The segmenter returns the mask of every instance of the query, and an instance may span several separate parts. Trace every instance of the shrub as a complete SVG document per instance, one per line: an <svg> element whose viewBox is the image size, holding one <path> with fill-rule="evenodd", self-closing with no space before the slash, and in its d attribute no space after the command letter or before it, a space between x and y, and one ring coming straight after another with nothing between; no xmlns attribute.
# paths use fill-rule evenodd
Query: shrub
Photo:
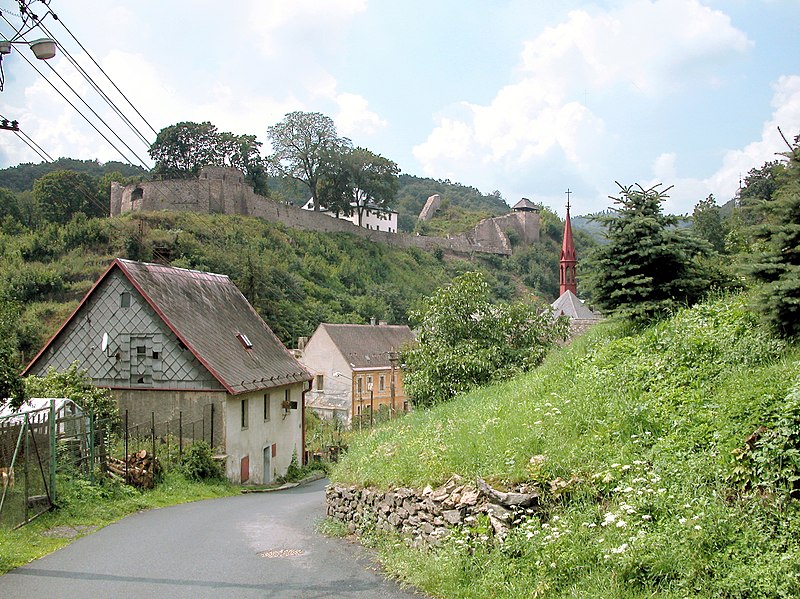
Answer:
<svg viewBox="0 0 800 599"><path fill-rule="evenodd" d="M182 460L180 468L183 474L191 480L198 481L221 479L225 477L221 465L214 460L212 450L208 443L204 441L195 441L189 448Z"/></svg>

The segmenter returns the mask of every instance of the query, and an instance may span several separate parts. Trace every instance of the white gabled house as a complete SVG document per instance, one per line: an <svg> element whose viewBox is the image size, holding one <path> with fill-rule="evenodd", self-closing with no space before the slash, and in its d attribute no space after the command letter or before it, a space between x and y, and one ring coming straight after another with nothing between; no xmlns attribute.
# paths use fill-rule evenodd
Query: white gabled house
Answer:
<svg viewBox="0 0 800 599"><path fill-rule="evenodd" d="M149 422L153 413L157 421L177 419L179 412L184 422L199 418L212 433L214 446L225 455L227 478L236 483L266 483L285 473L295 452L300 461L303 455L304 395L312 376L298 363L227 276L120 259L110 265L67 320L26 368L22 375L44 375L50 367L61 371L77 361L78 367L87 371L95 385L110 388L122 412L128 411L130 422Z"/></svg>

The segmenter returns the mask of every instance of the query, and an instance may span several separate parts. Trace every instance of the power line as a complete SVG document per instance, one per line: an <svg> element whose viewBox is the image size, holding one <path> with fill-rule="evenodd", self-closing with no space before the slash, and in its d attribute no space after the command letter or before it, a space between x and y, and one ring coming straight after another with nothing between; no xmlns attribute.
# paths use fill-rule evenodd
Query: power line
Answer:
<svg viewBox="0 0 800 599"><path fill-rule="evenodd" d="M148 147L150 146L149 141L102 89L78 62L72 55L55 37L43 24L39 26L49 37L55 41L57 45L70 62L83 77L101 97L112 110L117 114L133 133L137 135L142 142ZM92 57L86 53L91 59ZM123 98L127 99L123 94Z"/></svg>
<svg viewBox="0 0 800 599"><path fill-rule="evenodd" d="M61 25L101 72L123 98L155 135L157 135L156 131L152 126L136 107L132 103L102 68L93 57L60 19L51 10L50 12L54 19L60 23Z"/></svg>

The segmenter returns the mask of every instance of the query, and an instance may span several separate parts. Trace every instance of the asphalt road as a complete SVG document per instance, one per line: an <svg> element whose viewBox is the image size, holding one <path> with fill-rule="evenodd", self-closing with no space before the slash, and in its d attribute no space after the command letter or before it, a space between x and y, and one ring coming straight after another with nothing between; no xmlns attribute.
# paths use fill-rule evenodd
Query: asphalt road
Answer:
<svg viewBox="0 0 800 599"><path fill-rule="evenodd" d="M361 598L406 599L419 596L401 589L394 583L384 578L365 550L349 540L323 537L314 531L316 522L324 516L324 487L327 481L321 480L302 487L271 493L251 494L192 503L135 514L76 541L61 550L0 576L0 595L3 599L76 598L194 599L251 598Z"/></svg>

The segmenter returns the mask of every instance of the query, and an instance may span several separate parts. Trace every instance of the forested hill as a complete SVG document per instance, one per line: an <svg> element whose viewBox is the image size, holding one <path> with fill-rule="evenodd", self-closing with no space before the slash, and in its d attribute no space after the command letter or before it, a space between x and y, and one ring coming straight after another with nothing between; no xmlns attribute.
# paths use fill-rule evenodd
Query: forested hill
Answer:
<svg viewBox="0 0 800 599"><path fill-rule="evenodd" d="M87 174L96 178L100 178L107 174L118 173L125 177L142 176L148 176L148 172L142 168L121 162L113 161L102 163L96 160L83 160L68 158L60 158L52 162L44 162L36 164L30 163L24 163L16 166L0 169L0 187L19 192L31 190L35 181L48 173L61 170L69 170Z"/></svg>
<svg viewBox="0 0 800 599"><path fill-rule="evenodd" d="M309 336L320 322L368 323L372 317L394 324L409 323L409 312L417 301L466 271L481 271L487 275L496 301L523 298L534 294L552 302L558 289L558 241L548 238L509 257L475 255L469 259L440 252L429 253L415 248L406 250L372 242L358 236L301 231L249 217L161 211L110 218L88 218L80 213L66 223L40 222L32 229L12 222L8 216L0 220L0 335L29 359L56 330L115 257L146 261L166 261L174 266L229 275L283 342L291 346L299 336Z"/></svg>
<svg viewBox="0 0 800 599"><path fill-rule="evenodd" d="M442 215L447 223L438 227L447 233L460 232L472 227L482 218L501 215L509 211L509 206L498 190L486 195L476 188L448 181L402 174L398 178L398 189L393 205L399 214L399 230L407 232L414 231L417 224L417 218L428 197L438 193L442 199ZM124 181L132 177L149 178L149 173L140 167L113 161L102 163L96 160L81 160L69 158L61 158L51 163L43 162L38 164L26 163L0 170L0 187L16 192L31 190L36 180L51 172L66 170L87 174L97 180L109 174L119 174ZM269 193L274 199L300 206L308 201L308 189L301 183L287 178L269 177Z"/></svg>

